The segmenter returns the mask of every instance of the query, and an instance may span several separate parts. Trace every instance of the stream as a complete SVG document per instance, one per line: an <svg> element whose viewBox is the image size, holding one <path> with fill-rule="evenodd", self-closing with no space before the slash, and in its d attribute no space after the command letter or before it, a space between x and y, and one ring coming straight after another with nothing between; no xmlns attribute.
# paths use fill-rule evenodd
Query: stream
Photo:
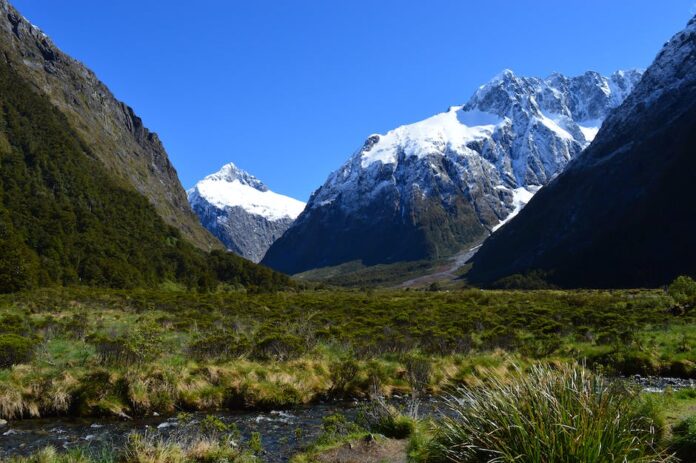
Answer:
<svg viewBox="0 0 696 463"><path fill-rule="evenodd" d="M28 455L48 446L61 450L77 447L87 448L96 454L102 449L118 448L124 443L128 435L135 432L145 432L165 439L170 436L186 434L187 428L195 435L201 421L210 414L228 424L235 424L241 433L242 440L247 441L253 432L260 432L263 449L262 460L271 463L287 462L291 457L316 440L321 432L322 420L328 415L340 413L351 419L357 417L361 402L333 402L315 404L281 411L253 412L235 412L225 411L192 413L184 424L175 417L152 416L129 421L113 419L55 418L21 420L11 422L0 428L0 459L15 455ZM437 398L426 398L420 408L423 414L433 414L437 408ZM404 402L398 397L395 402Z"/></svg>
<svg viewBox="0 0 696 463"><path fill-rule="evenodd" d="M109 418L54 418L19 420L0 426L0 459L15 455L27 455L48 446L61 450L77 447L86 447L97 454L100 449L111 449L120 447L131 433L145 433L165 439L174 436L195 435L200 427L200 423L207 415L213 415L227 424L235 424L244 440L248 440L252 433L260 432L263 449L262 460L271 463L287 462L292 456L316 440L321 432L322 420L328 415L340 413L352 420L356 417L362 404L356 401L319 403L280 411L247 411L241 412L221 411L209 413L203 412L194 413L183 423L175 417L153 416L128 421ZM696 388L696 381L673 378L643 377L637 375L626 379L639 385L645 390L651 392L662 392L666 389ZM432 416L439 413L439 398L429 397L421 401L420 416ZM389 400L398 407L405 404L405 398L396 397Z"/></svg>

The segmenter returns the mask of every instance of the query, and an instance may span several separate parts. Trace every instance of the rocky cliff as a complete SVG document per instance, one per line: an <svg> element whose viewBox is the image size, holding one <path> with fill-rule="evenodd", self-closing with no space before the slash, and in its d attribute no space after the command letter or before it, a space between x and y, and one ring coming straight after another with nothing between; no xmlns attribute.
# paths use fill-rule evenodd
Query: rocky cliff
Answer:
<svg viewBox="0 0 696 463"><path fill-rule="evenodd" d="M9 63L13 70L39 91L47 95L52 103L66 116L72 126L113 176L117 177L149 199L165 222L178 228L185 237L200 248L207 249L220 247L220 243L201 226L190 208L183 188L162 144L156 134L148 130L132 108L117 99L92 71L82 64L64 53L37 27L33 25L5 0L0 0L0 58Z"/></svg>

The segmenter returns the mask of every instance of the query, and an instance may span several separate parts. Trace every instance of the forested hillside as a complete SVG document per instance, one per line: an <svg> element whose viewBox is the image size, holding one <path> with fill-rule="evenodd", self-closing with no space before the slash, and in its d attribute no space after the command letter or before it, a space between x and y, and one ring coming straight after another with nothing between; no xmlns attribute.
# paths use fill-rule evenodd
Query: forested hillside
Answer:
<svg viewBox="0 0 696 463"><path fill-rule="evenodd" d="M52 105L46 97L35 92L4 60L0 61L0 292L8 292L36 286L75 284L116 287L152 286L168 280L203 289L212 288L220 281L249 286L271 287L288 284L288 279L237 257L218 251L211 254L203 253L181 238L179 231L164 223L148 200L123 182L110 175L84 142L71 127L62 113Z"/></svg>

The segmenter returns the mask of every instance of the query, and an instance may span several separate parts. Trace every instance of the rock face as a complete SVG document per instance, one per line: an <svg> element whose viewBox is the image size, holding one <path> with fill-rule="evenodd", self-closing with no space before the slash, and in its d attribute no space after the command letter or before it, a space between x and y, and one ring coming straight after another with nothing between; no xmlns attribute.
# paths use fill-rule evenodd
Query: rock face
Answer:
<svg viewBox="0 0 696 463"><path fill-rule="evenodd" d="M475 257L469 279L475 283L488 284L508 275L529 273L536 270L547 279L562 286L615 287L655 286L664 284L680 274L696 275L696 247L692 244L696 231L696 214L691 200L696 178L696 17L668 42L623 104L609 115L592 145L570 164L563 174L541 190L517 217L490 238Z"/></svg>
<svg viewBox="0 0 696 463"><path fill-rule="evenodd" d="M540 187L546 184L591 142L609 111L620 104L640 78L641 71L618 72L606 78L592 71L574 78L555 74L546 79L518 77L508 70L478 89L467 103L417 123L400 127L385 134L370 136L360 149L313 194L305 210L289 230L268 251L263 263L282 271L292 273L359 260L368 265L446 256L483 238L517 213Z"/></svg>
<svg viewBox="0 0 696 463"><path fill-rule="evenodd" d="M190 208L176 172L156 134L149 131L130 107L115 98L106 86L85 66L59 50L52 41L5 0L0 0L0 58L9 63L13 70L50 98L51 102L64 113L75 130L113 175L119 178L149 199L165 222L179 229L184 237L203 249L219 248L221 244L201 226Z"/></svg>
<svg viewBox="0 0 696 463"><path fill-rule="evenodd" d="M210 175L196 184L188 193L188 198L193 209L207 229L222 241L229 250L254 262L259 262L273 242L277 240L291 225L305 207L303 202L272 192L258 179L230 163L222 167L220 171Z"/></svg>

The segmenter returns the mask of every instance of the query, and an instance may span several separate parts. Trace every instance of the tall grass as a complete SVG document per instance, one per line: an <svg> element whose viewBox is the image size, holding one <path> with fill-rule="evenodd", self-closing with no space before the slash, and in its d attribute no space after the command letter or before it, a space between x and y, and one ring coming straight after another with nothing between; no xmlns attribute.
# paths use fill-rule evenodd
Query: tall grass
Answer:
<svg viewBox="0 0 696 463"><path fill-rule="evenodd" d="M449 414L440 425L433 443L435 460L458 462L595 462L665 462L673 460L656 449L660 433L658 421L635 393L619 382L610 382L577 365L571 365L555 368L537 365L524 372L519 370L511 377L500 379L496 377L489 378L484 386L459 389L445 400Z"/></svg>

